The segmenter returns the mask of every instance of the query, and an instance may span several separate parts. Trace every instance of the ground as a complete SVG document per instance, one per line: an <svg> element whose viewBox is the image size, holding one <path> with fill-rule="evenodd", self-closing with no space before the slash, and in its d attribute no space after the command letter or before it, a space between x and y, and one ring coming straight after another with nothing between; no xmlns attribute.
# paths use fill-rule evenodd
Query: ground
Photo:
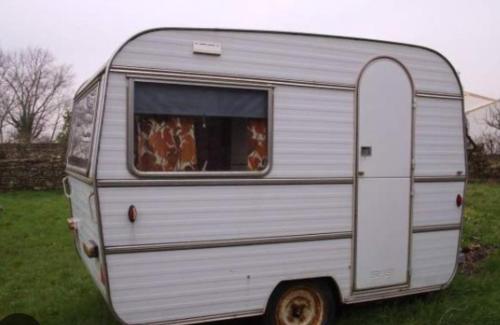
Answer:
<svg viewBox="0 0 500 325"><path fill-rule="evenodd" d="M0 319L11 313L22 312L33 316L43 324L117 324L73 249L71 235L66 226L67 204L61 192L13 192L0 194ZM462 245L468 252L466 266L459 272L448 289L440 292L386 301L344 307L339 317L339 324L500 324L500 212L500 184L481 183L468 185L466 200L465 226ZM242 321L221 322L216 325L259 324L259 318Z"/></svg>

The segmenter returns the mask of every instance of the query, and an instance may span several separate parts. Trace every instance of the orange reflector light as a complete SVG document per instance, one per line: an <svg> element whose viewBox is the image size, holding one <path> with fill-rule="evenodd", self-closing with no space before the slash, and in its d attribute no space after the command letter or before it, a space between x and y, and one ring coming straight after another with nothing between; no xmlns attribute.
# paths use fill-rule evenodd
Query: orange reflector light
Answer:
<svg viewBox="0 0 500 325"><path fill-rule="evenodd" d="M130 205L128 212L128 217L130 222L133 223L136 221L137 217L137 210L134 205Z"/></svg>

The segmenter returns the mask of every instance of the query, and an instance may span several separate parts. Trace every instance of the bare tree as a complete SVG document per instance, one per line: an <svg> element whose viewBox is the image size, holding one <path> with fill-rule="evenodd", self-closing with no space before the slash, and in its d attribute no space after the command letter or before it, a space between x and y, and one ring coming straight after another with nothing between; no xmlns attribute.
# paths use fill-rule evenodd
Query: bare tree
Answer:
<svg viewBox="0 0 500 325"><path fill-rule="evenodd" d="M50 133L56 133L49 130L50 126L59 122L60 115L68 100L67 94L72 78L69 66L56 64L53 56L46 50L38 48L29 48L21 51L3 54L3 72L0 76L0 81L9 97L13 102L7 114L6 121L15 129L17 141L29 143L39 139L44 131L49 131L49 137L53 138Z"/></svg>
<svg viewBox="0 0 500 325"><path fill-rule="evenodd" d="M500 101L498 101L493 104L492 105L491 109L489 109L486 119L486 123L487 125L500 131Z"/></svg>
<svg viewBox="0 0 500 325"><path fill-rule="evenodd" d="M64 112L62 116L62 123L61 128L59 132L56 137L55 141L59 143L66 143L68 142L70 129L71 117L72 112L71 111L71 106L69 106Z"/></svg>
<svg viewBox="0 0 500 325"><path fill-rule="evenodd" d="M478 143L483 146L483 149L486 155L493 155L500 154L500 137L498 134L492 133L488 133L484 132L477 140Z"/></svg>
<svg viewBox="0 0 500 325"><path fill-rule="evenodd" d="M500 154L500 101L497 101L491 105L488 109L487 115L485 121L488 126L494 129L486 133L486 132L479 138L480 142L484 144L487 154Z"/></svg>
<svg viewBox="0 0 500 325"><path fill-rule="evenodd" d="M71 111L72 105L72 99L68 97L65 98L67 99L62 100L56 113L52 124L52 128L50 136L50 142L53 142L57 140L58 136L58 132L62 132L65 127L66 120L65 119L66 114Z"/></svg>
<svg viewBox="0 0 500 325"><path fill-rule="evenodd" d="M4 143L4 127L6 124L8 116L14 104L14 97L12 93L7 85L4 81L4 77L6 73L7 69L6 61L6 57L3 51L0 48L0 143Z"/></svg>

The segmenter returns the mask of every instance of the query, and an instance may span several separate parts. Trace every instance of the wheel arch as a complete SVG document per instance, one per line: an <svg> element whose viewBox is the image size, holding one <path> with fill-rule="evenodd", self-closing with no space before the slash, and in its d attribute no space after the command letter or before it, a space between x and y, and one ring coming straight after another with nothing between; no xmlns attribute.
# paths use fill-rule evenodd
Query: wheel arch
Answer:
<svg viewBox="0 0 500 325"><path fill-rule="evenodd" d="M268 308L270 302L274 294L279 288L283 286L288 285L295 283L306 282L316 282L329 288L333 294L336 304L341 304L344 302L344 298L336 280L331 276L321 276L323 277L303 278L291 279L287 280L283 280L277 283L268 294L265 302L265 306L264 311L266 312Z"/></svg>

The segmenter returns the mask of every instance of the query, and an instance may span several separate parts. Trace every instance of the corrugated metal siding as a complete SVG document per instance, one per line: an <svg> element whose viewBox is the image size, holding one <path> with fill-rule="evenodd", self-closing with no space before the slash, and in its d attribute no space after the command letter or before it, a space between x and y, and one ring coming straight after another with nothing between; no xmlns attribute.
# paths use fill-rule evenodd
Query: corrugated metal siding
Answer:
<svg viewBox="0 0 500 325"><path fill-rule="evenodd" d="M415 176L450 176L457 175L458 170L465 174L464 141L462 126L462 109L461 100L418 98L417 102L415 128Z"/></svg>
<svg viewBox="0 0 500 325"><path fill-rule="evenodd" d="M111 73L108 78L108 84L104 112L103 125L101 131L101 141L99 150L97 178L116 179L126 179L135 178L129 172L127 168L127 99L127 81L124 75Z"/></svg>
<svg viewBox="0 0 500 325"><path fill-rule="evenodd" d="M312 234L347 231L351 231L352 201L352 185L268 185L266 186L216 186L129 188L104 188L99 190L105 246L211 240L235 239ZM130 223L127 216L128 207L132 204L137 208L138 217L135 223Z"/></svg>
<svg viewBox="0 0 500 325"><path fill-rule="evenodd" d="M272 245L263 245L164 252L121 255L110 255L107 260L109 269L111 294L113 305L118 315L127 323L142 323L180 319L241 311L264 310L271 292L278 283L284 279L296 279L333 276L344 296L349 293L350 273L350 240L338 240Z"/></svg>
<svg viewBox="0 0 500 325"><path fill-rule="evenodd" d="M274 96L274 144L273 167L269 177L352 177L353 149L353 116L354 98L351 92L321 89L289 87L277 87ZM102 130L98 174L98 178L111 179L125 179L136 178L129 173L126 164L126 123L127 97L126 92L127 86L125 76L111 73L110 76L104 116L104 124Z"/></svg>
<svg viewBox="0 0 500 325"><path fill-rule="evenodd" d="M78 220L78 230L79 242L78 249L80 252L81 258L98 287L104 294L105 289L100 280L100 265L99 260L95 258L91 259L87 257L83 251L82 244L88 240L92 240L99 244L99 238L98 225L96 219L91 216L91 208L95 210L95 206L91 207L88 199L93 190L92 186L78 180L70 176L69 179L71 190L71 198L72 216Z"/></svg>
<svg viewBox="0 0 500 325"><path fill-rule="evenodd" d="M449 65L439 56L428 50L407 46L338 38L251 32L166 30L146 33L128 43L118 54L111 64L115 65L132 66L229 75L238 75L248 77L292 79L331 83L355 84L361 69L369 60L377 56L392 56L403 62L409 69L418 91L439 92L460 94L458 83ZM192 41L221 42L223 50L221 57L193 54Z"/></svg>
<svg viewBox="0 0 500 325"><path fill-rule="evenodd" d="M269 176L282 177L352 177L353 163L353 149L354 125L353 116L354 96L351 92L314 89L304 89L289 87L277 87L275 92L274 143L273 168Z"/></svg>
<svg viewBox="0 0 500 325"><path fill-rule="evenodd" d="M456 198L457 194L464 195L464 182L456 182L451 183L415 183L414 188L415 194L413 204L413 226L425 226L460 223L462 207L456 207Z"/></svg>
<svg viewBox="0 0 500 325"><path fill-rule="evenodd" d="M451 231L445 231L413 234L412 257L412 267L411 288L415 288L436 285L440 285L446 283L452 276L456 261L457 255L459 230L453 230Z"/></svg>

